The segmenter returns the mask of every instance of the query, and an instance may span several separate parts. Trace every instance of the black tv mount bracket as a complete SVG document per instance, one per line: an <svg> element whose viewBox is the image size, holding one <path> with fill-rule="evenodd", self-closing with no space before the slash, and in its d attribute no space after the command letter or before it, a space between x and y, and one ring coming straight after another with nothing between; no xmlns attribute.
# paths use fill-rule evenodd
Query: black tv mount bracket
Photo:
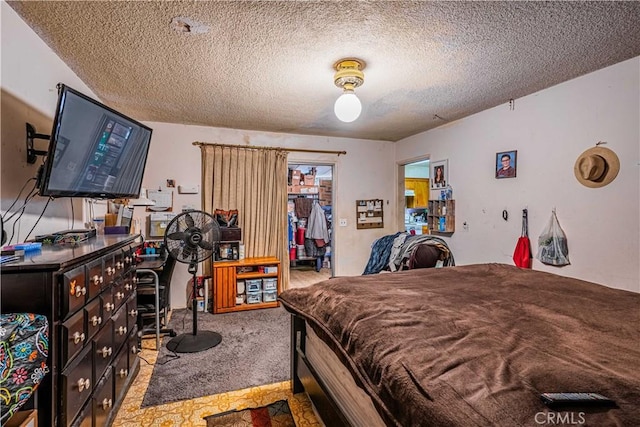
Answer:
<svg viewBox="0 0 640 427"><path fill-rule="evenodd" d="M36 129L30 123L26 123L26 133L27 163L31 164L35 163L38 155L45 156L49 152L45 150L34 150L34 139L43 139L50 140L50 135L36 133Z"/></svg>

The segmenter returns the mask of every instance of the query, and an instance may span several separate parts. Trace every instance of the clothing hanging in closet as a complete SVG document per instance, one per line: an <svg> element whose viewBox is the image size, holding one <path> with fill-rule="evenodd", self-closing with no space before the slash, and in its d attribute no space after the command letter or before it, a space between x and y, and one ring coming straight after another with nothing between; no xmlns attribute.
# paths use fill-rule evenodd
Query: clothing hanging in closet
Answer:
<svg viewBox="0 0 640 427"><path fill-rule="evenodd" d="M308 220L305 236L306 238L315 240L319 247L323 246L329 243L330 239L325 215L324 211L318 202L314 200ZM317 241L322 240L322 243Z"/></svg>
<svg viewBox="0 0 640 427"><path fill-rule="evenodd" d="M305 197L299 197L295 199L294 198L295 213L298 218L307 218L311 215L313 200L309 198Z"/></svg>

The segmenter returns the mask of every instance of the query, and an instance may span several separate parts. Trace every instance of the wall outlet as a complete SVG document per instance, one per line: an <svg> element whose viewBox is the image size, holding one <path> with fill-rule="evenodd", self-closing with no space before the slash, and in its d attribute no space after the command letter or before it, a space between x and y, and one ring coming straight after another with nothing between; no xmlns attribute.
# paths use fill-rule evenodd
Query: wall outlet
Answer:
<svg viewBox="0 0 640 427"><path fill-rule="evenodd" d="M347 225L347 219L345 218L340 218L339 221L339 225L342 227L346 227Z"/></svg>

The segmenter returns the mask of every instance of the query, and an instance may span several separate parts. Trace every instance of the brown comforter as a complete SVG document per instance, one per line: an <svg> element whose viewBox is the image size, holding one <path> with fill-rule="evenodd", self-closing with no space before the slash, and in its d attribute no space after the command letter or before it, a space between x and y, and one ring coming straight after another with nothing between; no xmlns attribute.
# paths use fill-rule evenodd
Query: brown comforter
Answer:
<svg viewBox="0 0 640 427"><path fill-rule="evenodd" d="M543 425L640 426L640 294L610 288L575 279L498 264L486 264L331 279L307 288L287 290L279 298L289 311L305 318L313 329L338 355L360 385L371 397L380 414L388 425L417 426L535 426ZM616 400L617 408L572 407L554 413L542 403L539 396L541 392L596 392Z"/></svg>

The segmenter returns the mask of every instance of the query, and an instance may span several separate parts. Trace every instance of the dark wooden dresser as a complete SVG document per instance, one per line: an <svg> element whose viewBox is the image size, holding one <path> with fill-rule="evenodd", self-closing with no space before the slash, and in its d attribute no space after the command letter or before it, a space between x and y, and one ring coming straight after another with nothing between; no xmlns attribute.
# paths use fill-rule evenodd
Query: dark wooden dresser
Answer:
<svg viewBox="0 0 640 427"><path fill-rule="evenodd" d="M72 245L44 245L41 251L26 256L24 260L1 266L0 307L1 313L28 312L47 315L50 326L48 366L50 371L38 389L35 404L38 410L38 426L109 426L122 400L139 369L134 250L140 243L139 236L119 235L96 236L88 241Z"/></svg>

